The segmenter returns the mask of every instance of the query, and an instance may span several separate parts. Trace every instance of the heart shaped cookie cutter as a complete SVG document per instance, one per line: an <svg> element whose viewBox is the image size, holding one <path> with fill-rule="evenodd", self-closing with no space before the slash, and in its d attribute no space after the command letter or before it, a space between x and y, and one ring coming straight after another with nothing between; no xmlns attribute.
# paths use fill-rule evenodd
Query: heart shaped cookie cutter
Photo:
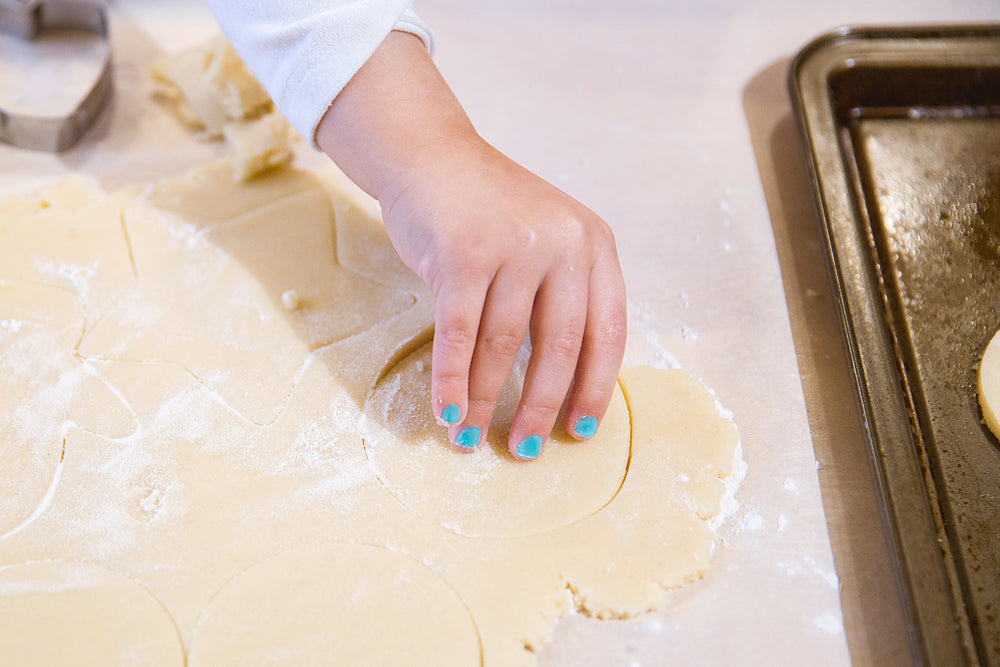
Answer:
<svg viewBox="0 0 1000 667"><path fill-rule="evenodd" d="M40 33L48 30L65 29L81 30L96 33L106 44L106 54L100 73L93 85L74 110L63 116L45 116L10 113L0 107L0 141L22 148L54 152L61 152L73 146L92 124L110 95L112 87L112 69L108 14L105 3L98 0L0 0L0 31L27 40L32 40Z"/></svg>

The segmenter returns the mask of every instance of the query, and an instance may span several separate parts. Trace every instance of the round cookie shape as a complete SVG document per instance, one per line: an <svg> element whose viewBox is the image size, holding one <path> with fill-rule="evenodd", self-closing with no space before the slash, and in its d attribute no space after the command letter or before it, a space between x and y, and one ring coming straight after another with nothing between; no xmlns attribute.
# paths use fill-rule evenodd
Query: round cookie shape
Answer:
<svg viewBox="0 0 1000 667"><path fill-rule="evenodd" d="M597 513L615 497L624 482L629 462L631 433L628 408L618 388L595 438L580 443L563 431L561 415L547 448L536 461L517 461L507 450L507 437L523 381L526 359L520 359L499 400L489 432L474 452L457 451L448 441L446 431L433 418L430 407L431 347L426 345L398 363L380 381L366 403L364 414L365 451L370 465L384 486L407 508L453 532L470 537L493 539L519 538L545 533L571 525Z"/></svg>
<svg viewBox="0 0 1000 667"><path fill-rule="evenodd" d="M433 570L411 557L383 547L342 543L295 549L264 560L235 577L216 594L203 611L190 643L189 667L233 665L316 664L347 665L473 665L482 662L479 633L469 611L453 588Z"/></svg>
<svg viewBox="0 0 1000 667"><path fill-rule="evenodd" d="M985 422L994 435L1000 438L1000 331L998 331L989 342L982 358L978 374L978 390L979 402Z"/></svg>
<svg viewBox="0 0 1000 667"><path fill-rule="evenodd" d="M185 663L183 644L172 618L160 603L145 589L130 579L92 565L54 561L39 561L0 568L0 644L5 665L155 665L182 667Z"/></svg>

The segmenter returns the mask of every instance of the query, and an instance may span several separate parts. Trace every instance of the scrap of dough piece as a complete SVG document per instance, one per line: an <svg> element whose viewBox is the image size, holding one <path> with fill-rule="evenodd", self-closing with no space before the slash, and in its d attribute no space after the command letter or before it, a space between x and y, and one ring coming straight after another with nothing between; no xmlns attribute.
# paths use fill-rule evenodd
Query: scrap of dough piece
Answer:
<svg viewBox="0 0 1000 667"><path fill-rule="evenodd" d="M404 506L454 532L471 537L509 538L533 535L561 528L591 516L613 500L625 477L630 447L630 422L623 396L617 391L597 436L585 443L572 439L559 426L544 453L536 462L518 462L507 450L508 431L520 394L527 358L523 355L500 397L489 433L474 452L458 452L448 444L447 432L435 422L430 408L431 348L429 343L391 369L376 387L366 406L365 453L379 479Z"/></svg>
<svg viewBox="0 0 1000 667"><path fill-rule="evenodd" d="M982 410L985 423L996 436L1000 439L1000 331L998 331L990 341L983 355L978 374L978 385L979 403Z"/></svg>
<svg viewBox="0 0 1000 667"><path fill-rule="evenodd" d="M190 667L234 665L313 664L348 665L481 665L481 650L476 626L457 593L437 574L414 558L384 548L350 544L332 544L295 550L270 558L240 574L215 595L202 615L191 642L189 661Z"/></svg>
<svg viewBox="0 0 1000 667"><path fill-rule="evenodd" d="M293 311L297 310L301 305L301 301L298 292L294 289L290 289L282 292L281 299L282 303L286 310Z"/></svg>
<svg viewBox="0 0 1000 667"><path fill-rule="evenodd" d="M45 561L0 567L0 645L6 665L156 665L181 667L185 664L184 649L176 628L166 610L142 587L126 578L95 566L76 563Z"/></svg>
<svg viewBox="0 0 1000 667"><path fill-rule="evenodd" d="M205 44L156 61L152 69L154 79L164 85L160 91L172 104L174 110L185 123L197 129L203 129L207 138L224 137L233 156L234 178L239 181L245 181L273 168L290 162L292 158L291 140L293 135L290 125L274 107L264 88L249 71L226 39L219 36Z"/></svg>
<svg viewBox="0 0 1000 667"><path fill-rule="evenodd" d="M257 118L228 122L223 126L222 131L226 141L233 153L234 178L239 181L245 181L273 168L289 163L293 157L290 145L291 129L286 120L275 110Z"/></svg>
<svg viewBox="0 0 1000 667"><path fill-rule="evenodd" d="M252 75L226 39L220 35L202 45L155 61L152 70L154 78L168 86L177 112L185 121L197 127L204 127L209 136L220 136L227 122L257 117L270 110L272 105L265 89Z"/></svg>

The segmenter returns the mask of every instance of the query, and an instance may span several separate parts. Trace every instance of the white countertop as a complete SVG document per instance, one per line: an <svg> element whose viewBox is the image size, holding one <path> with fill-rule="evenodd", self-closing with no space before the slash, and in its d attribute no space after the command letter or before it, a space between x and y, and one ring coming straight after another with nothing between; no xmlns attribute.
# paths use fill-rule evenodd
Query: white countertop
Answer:
<svg viewBox="0 0 1000 667"><path fill-rule="evenodd" d="M436 29L436 61L483 135L503 150L599 212L615 229L629 290L631 332L626 364L683 365L713 388L740 428L748 474L738 493L739 511L721 529L709 579L667 596L663 611L631 622L600 622L574 616L560 623L540 662L544 665L777 664L892 664L909 662L840 336L821 240L785 84L788 60L806 42L833 27L848 24L1000 21L996 0L843 0L837 3L633 0L612 3L593 0L416 0L417 11ZM19 151L0 145L0 195L72 173L87 173L109 188L172 173L220 154L219 146L193 143L165 111L149 102L148 62L158 54L198 42L216 31L209 14L198 2L112 2L117 87L113 106L79 148L57 156Z"/></svg>

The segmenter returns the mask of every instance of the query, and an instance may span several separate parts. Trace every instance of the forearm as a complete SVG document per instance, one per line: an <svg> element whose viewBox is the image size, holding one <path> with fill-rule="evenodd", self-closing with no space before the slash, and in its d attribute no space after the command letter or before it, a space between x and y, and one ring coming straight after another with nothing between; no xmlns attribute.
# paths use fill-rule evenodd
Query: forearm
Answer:
<svg viewBox="0 0 1000 667"><path fill-rule="evenodd" d="M468 143L480 141L468 117L435 66L422 42L411 34L393 31L367 62L340 92L320 122L316 136L317 143L350 178L369 194L383 202L388 188L404 173L425 165L432 156L446 152L458 142Z"/></svg>
<svg viewBox="0 0 1000 667"><path fill-rule="evenodd" d="M426 51L433 48L431 29L413 12L411 0L296 0L292 2L276 2L272 0L205 0L224 32L246 64L262 83L281 112L310 144L314 144L317 126L330 103L377 49L391 31L400 30L418 36Z"/></svg>

